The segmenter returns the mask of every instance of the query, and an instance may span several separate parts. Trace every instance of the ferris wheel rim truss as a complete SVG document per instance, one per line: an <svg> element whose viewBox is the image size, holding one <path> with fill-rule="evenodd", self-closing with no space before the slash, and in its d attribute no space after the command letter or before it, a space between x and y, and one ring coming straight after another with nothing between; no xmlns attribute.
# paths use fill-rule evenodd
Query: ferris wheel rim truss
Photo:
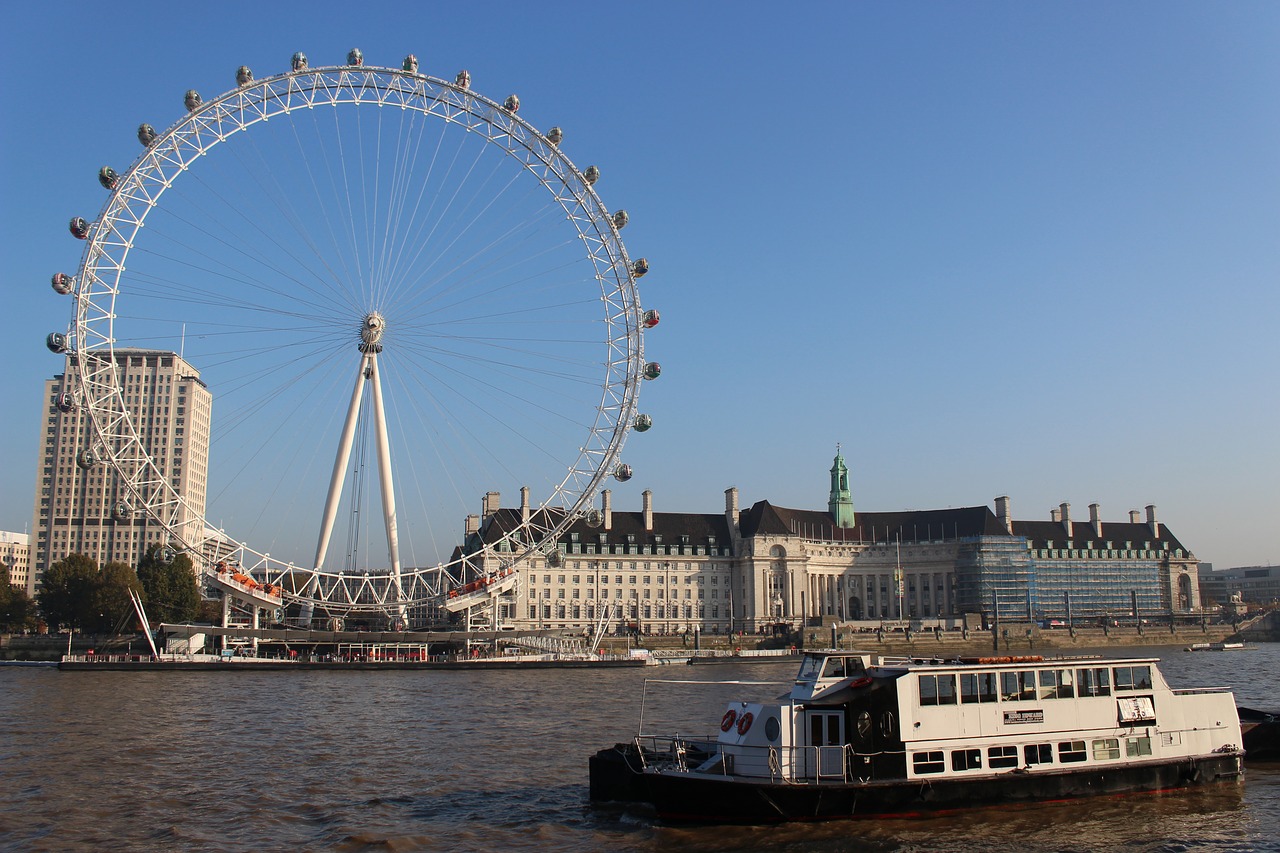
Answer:
<svg viewBox="0 0 1280 853"><path fill-rule="evenodd" d="M502 561L511 564L542 550L579 517L612 471L636 413L644 366L642 314L632 263L618 232L620 228L586 177L551 140L509 109L459 84L405 70L361 65L305 68L249 82L197 106L155 138L119 179L90 229L72 291L76 312L67 351L91 425L90 454L113 467L132 503L112 508L117 520L142 512L159 522L171 537L170 546L188 552L205 572L212 572L214 560L205 560L205 548L213 538L245 569L279 586L302 575L320 580L316 595L301 595L284 586L283 600L347 612L380 612L430 603L462 580L462 569L477 553L434 566L406 568L394 580L391 573L356 575L285 563L218 534L207 538L205 517L193 512L150 455L126 405L116 370L115 305L130 249L147 216L180 173L222 141L255 124L302 109L349 104L412 109L475 133L521 163L554 197L583 241L600 287L607 329L605 380L587 441L543 506L504 534ZM499 542L489 542L483 552L496 554Z"/></svg>

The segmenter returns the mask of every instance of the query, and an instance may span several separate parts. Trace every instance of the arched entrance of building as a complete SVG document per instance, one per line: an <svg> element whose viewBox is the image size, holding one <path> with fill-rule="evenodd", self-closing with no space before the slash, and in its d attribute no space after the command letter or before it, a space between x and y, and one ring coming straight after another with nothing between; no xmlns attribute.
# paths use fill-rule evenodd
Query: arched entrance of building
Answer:
<svg viewBox="0 0 1280 853"><path fill-rule="evenodd" d="M1192 609L1192 600L1190 576L1184 573L1179 576L1178 583L1178 594L1179 608L1185 611Z"/></svg>

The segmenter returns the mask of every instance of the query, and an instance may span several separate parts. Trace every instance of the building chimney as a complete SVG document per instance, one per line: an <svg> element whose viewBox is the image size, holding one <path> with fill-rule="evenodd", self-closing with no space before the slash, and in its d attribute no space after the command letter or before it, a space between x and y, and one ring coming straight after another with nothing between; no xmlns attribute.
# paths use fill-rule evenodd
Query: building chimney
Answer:
<svg viewBox="0 0 1280 853"><path fill-rule="evenodd" d="M1060 504L1060 513L1061 519L1066 535L1069 539L1073 537L1073 525L1070 516L1070 505L1067 501Z"/></svg>
<svg viewBox="0 0 1280 853"><path fill-rule="evenodd" d="M488 517L497 511L500 507L500 493L495 491L486 492L483 503L482 516Z"/></svg>
<svg viewBox="0 0 1280 853"><path fill-rule="evenodd" d="M468 536L478 533L480 528L480 516L473 514L468 514L465 519L465 535Z"/></svg>
<svg viewBox="0 0 1280 853"><path fill-rule="evenodd" d="M1000 496L995 498L996 514L997 518L1008 534L1013 534L1013 528L1010 507L1010 498L1007 496Z"/></svg>
<svg viewBox="0 0 1280 853"><path fill-rule="evenodd" d="M736 487L731 487L725 491L725 514L727 523L732 535L737 535L738 531L739 510L738 493Z"/></svg>
<svg viewBox="0 0 1280 853"><path fill-rule="evenodd" d="M653 520L652 491L647 489L642 494L642 507L644 528L646 532L652 532L653 528Z"/></svg>
<svg viewBox="0 0 1280 853"><path fill-rule="evenodd" d="M1059 523L1061 522L1061 512L1059 508L1055 508L1050 510L1050 517L1052 522Z"/></svg>
<svg viewBox="0 0 1280 853"><path fill-rule="evenodd" d="M1090 521L1093 527L1095 538L1101 540L1102 536L1102 523L1100 519L1100 505L1097 503L1092 503L1089 508L1090 510Z"/></svg>
<svg viewBox="0 0 1280 853"><path fill-rule="evenodd" d="M603 530L611 530L612 524L611 491L606 489L601 492L603 523Z"/></svg>
<svg viewBox="0 0 1280 853"><path fill-rule="evenodd" d="M527 524L530 518L530 507L529 502L530 490L528 486L523 486L520 491L521 497L521 502L520 506L522 523Z"/></svg>
<svg viewBox="0 0 1280 853"><path fill-rule="evenodd" d="M1141 515L1140 511L1136 510L1129 510L1129 519L1131 524L1137 524L1141 523Z"/></svg>
<svg viewBox="0 0 1280 853"><path fill-rule="evenodd" d="M1156 505L1147 505L1146 508L1147 523L1150 528L1154 539L1160 537L1160 526L1156 514Z"/></svg>

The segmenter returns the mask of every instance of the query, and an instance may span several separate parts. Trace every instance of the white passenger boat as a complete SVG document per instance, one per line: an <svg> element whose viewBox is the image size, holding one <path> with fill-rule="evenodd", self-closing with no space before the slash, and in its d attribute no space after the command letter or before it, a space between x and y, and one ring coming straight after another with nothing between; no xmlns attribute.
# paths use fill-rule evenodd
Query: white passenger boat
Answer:
<svg viewBox="0 0 1280 853"><path fill-rule="evenodd" d="M1173 789L1243 778L1241 727L1232 695L1226 688L1173 689L1164 681L1155 659L992 657L939 660L880 658L869 653L806 652L791 691L774 703L733 702L719 712L719 730L714 738L639 735L591 757L591 799L648 802L663 821L760 823L910 814L993 804Z"/></svg>

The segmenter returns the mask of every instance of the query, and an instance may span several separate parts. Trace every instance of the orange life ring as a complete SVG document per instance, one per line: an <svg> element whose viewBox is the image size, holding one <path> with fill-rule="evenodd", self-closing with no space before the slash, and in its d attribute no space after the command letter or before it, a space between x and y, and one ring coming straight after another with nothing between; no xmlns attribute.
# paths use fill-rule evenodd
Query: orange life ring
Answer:
<svg viewBox="0 0 1280 853"><path fill-rule="evenodd" d="M865 687L871 684L873 679L869 676L865 676L854 679L850 683L850 688L860 688Z"/></svg>
<svg viewBox="0 0 1280 853"><path fill-rule="evenodd" d="M752 712L747 712L742 715L737 724L737 731L740 736L745 735L747 731L751 728L754 718Z"/></svg>
<svg viewBox="0 0 1280 853"><path fill-rule="evenodd" d="M737 717L736 711L729 709L722 718L721 729L724 732L728 732L733 726Z"/></svg>

